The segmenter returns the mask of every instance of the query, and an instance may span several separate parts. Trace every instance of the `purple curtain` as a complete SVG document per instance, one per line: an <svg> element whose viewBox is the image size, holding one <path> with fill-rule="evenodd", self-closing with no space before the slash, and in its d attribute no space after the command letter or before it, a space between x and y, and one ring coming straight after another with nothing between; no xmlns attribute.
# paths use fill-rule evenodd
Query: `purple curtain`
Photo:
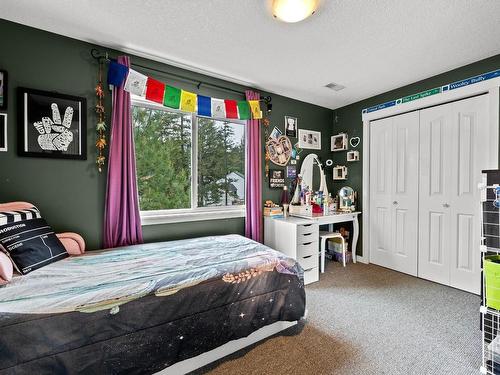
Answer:
<svg viewBox="0 0 500 375"><path fill-rule="evenodd" d="M250 238L258 242L262 242L262 175L262 157L260 120L247 120L247 127L246 152L246 212L245 233L246 237ZM246 93L246 100L259 100L261 94L248 90Z"/></svg>
<svg viewBox="0 0 500 375"><path fill-rule="evenodd" d="M105 209L104 232L103 245L107 248L143 243L142 230L139 211L136 175L135 152L134 144L130 94L121 87L115 87L112 93L112 112L111 133L109 145L108 170ZM117 62L130 68L130 60L128 56L119 56Z"/></svg>

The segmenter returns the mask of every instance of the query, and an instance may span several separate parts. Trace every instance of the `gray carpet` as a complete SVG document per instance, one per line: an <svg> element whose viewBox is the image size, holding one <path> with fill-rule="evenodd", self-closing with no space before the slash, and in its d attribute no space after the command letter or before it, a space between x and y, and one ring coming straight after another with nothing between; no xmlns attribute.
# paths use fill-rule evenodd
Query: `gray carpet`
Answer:
<svg viewBox="0 0 500 375"><path fill-rule="evenodd" d="M337 263L328 263L326 273L321 276L320 282L307 286L307 302L309 315L304 323L290 332L273 337L205 368L197 373L220 374L395 374L478 374L481 358L481 337L479 329L479 297L471 294L372 265L350 264L345 270Z"/></svg>

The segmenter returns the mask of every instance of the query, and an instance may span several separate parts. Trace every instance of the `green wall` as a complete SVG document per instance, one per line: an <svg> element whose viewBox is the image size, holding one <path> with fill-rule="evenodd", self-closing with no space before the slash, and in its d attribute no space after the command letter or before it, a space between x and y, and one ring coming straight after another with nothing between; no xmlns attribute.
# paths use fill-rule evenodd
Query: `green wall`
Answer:
<svg viewBox="0 0 500 375"><path fill-rule="evenodd" d="M334 121L333 130L335 134L341 132L347 132L350 137L361 137L361 144L355 149L360 151L361 162L346 162L346 152L333 153L333 157L334 165L339 164L348 166L348 180L341 183L335 182L334 187L336 192L343 186L348 185L358 192L358 197L357 208L362 210L362 164L365 157L362 152L363 142L362 136L363 132L361 113L362 109L366 108L392 100L446 84L500 68L500 54L492 57L429 78L349 105L338 109L334 111ZM358 254L361 254L362 238L358 243Z"/></svg>
<svg viewBox="0 0 500 375"><path fill-rule="evenodd" d="M9 72L8 132L8 152L0 152L0 202L19 200L30 201L39 207L43 215L56 231L75 231L83 234L89 249L99 248L101 244L106 174L99 174L94 163L96 153L94 145L96 139L94 128L96 117L92 107L95 103L94 89L97 78L97 64L90 56L90 50L95 47L102 51L107 50L87 43L2 20L0 20L0 34L9 38L3 38L0 59L0 68ZM20 86L87 97L88 103L87 121L88 129L88 161L17 157L17 105L16 88ZM132 56L132 63L144 66L134 68L144 73L190 91L217 97L238 99L243 98L244 87L156 62ZM283 131L284 114L299 117L299 127L323 131L323 149L326 151L332 122L332 111L327 109L270 93L273 100L273 112L270 118L272 127L277 124ZM149 242L215 234L244 233L244 219L232 219L147 226L143 227L145 240ZM239 93L202 85L199 91L191 79L221 86L235 90ZM263 199L279 199L279 191L270 191L264 180ZM109 125L110 100L107 92L106 104ZM191 80L175 78L171 74L186 76ZM120 53L108 49L112 58Z"/></svg>

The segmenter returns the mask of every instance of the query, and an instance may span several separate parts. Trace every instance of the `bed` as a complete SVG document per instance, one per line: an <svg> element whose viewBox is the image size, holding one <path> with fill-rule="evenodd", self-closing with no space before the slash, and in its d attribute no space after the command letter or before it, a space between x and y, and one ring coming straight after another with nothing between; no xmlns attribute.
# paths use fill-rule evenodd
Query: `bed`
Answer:
<svg viewBox="0 0 500 375"><path fill-rule="evenodd" d="M67 258L23 276L14 277L12 282L0 288L0 373L11 374L55 373L130 374L147 374L174 369L176 373L189 371L246 344L246 340L255 341L290 325L305 315L305 296L302 270L296 261L263 245L237 235L229 235L147 244L90 252L81 256Z"/></svg>

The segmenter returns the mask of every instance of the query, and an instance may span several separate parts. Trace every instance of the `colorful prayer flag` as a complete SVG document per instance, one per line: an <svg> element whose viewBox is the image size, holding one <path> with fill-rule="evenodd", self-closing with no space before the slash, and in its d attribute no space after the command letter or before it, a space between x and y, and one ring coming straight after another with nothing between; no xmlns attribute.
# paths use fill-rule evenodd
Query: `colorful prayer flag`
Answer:
<svg viewBox="0 0 500 375"><path fill-rule="evenodd" d="M203 116L211 117L211 98L206 96L198 95L197 94L197 99L198 115Z"/></svg>
<svg viewBox="0 0 500 375"><path fill-rule="evenodd" d="M179 109L180 105L181 94L181 90L175 87L170 86L166 85L163 104L168 107L176 109Z"/></svg>
<svg viewBox="0 0 500 375"><path fill-rule="evenodd" d="M225 107L224 101L225 100L212 98L211 101L212 117L217 118L226 118Z"/></svg>
<svg viewBox="0 0 500 375"><path fill-rule="evenodd" d="M238 117L237 101L233 100L227 100L227 99L223 101L225 104L226 118L230 118L237 119Z"/></svg>
<svg viewBox="0 0 500 375"><path fill-rule="evenodd" d="M239 117L239 119L244 120L252 119L251 118L250 109L249 105L247 101L239 101L237 102Z"/></svg>
<svg viewBox="0 0 500 375"><path fill-rule="evenodd" d="M146 85L148 77L132 69L129 69L128 75L125 83L124 90L132 94L143 97L145 94Z"/></svg>
<svg viewBox="0 0 500 375"><path fill-rule="evenodd" d="M146 99L149 100L159 103L163 103L164 96L165 90L165 84L161 82L149 77L147 81L146 95Z"/></svg>
<svg viewBox="0 0 500 375"><path fill-rule="evenodd" d="M262 119L262 112L260 108L260 101L258 100L249 100L251 101L248 101L251 111L253 120L254 119Z"/></svg>
<svg viewBox="0 0 500 375"><path fill-rule="evenodd" d="M108 69L107 81L109 85L113 85L117 87L120 87L123 83L127 76L129 68L126 66L115 61L110 61Z"/></svg>
<svg viewBox="0 0 500 375"><path fill-rule="evenodd" d="M181 90L181 101L180 108L182 111L191 112L196 112L196 107L197 101L196 94L188 91Z"/></svg>

